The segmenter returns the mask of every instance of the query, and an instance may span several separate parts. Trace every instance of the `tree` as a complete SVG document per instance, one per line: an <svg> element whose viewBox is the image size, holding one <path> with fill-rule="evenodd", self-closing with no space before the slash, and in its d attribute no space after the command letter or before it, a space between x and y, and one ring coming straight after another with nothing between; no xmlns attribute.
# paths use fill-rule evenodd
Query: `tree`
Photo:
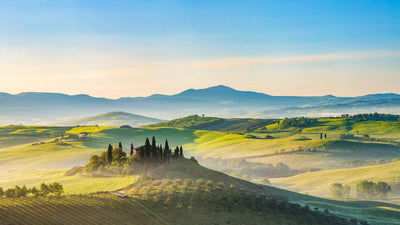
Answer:
<svg viewBox="0 0 400 225"><path fill-rule="evenodd" d="M33 187L29 189L28 192L32 194L32 195L36 197L39 196L39 190L35 187Z"/></svg>
<svg viewBox="0 0 400 225"><path fill-rule="evenodd" d="M63 187L60 183L56 182L53 182L53 183L49 185L49 190L50 192L56 194L54 195L59 196L63 193L64 193Z"/></svg>
<svg viewBox="0 0 400 225"><path fill-rule="evenodd" d="M327 134L325 132L324 137L326 140L327 138Z"/></svg>
<svg viewBox="0 0 400 225"><path fill-rule="evenodd" d="M26 196L28 193L28 191L25 185L21 186L23 187L15 186L14 190L15 192L15 197L26 197Z"/></svg>
<svg viewBox="0 0 400 225"><path fill-rule="evenodd" d="M323 139L323 135L324 134L320 133L320 139Z"/></svg>
<svg viewBox="0 0 400 225"><path fill-rule="evenodd" d="M343 198L342 192L343 188L342 184L339 183L335 183L331 185L330 189L331 193L331 196L335 198Z"/></svg>
<svg viewBox="0 0 400 225"><path fill-rule="evenodd" d="M153 155L156 155L156 140L154 136L152 138L152 151Z"/></svg>
<svg viewBox="0 0 400 225"><path fill-rule="evenodd" d="M122 144L123 143L119 142L119 148L123 149Z"/></svg>
<svg viewBox="0 0 400 225"><path fill-rule="evenodd" d="M160 162L163 161L163 152L162 145L160 145L159 148L159 160Z"/></svg>
<svg viewBox="0 0 400 225"><path fill-rule="evenodd" d="M146 157L149 158L150 158L150 153L151 149L150 142L148 138L149 137L146 137L145 146Z"/></svg>
<svg viewBox="0 0 400 225"><path fill-rule="evenodd" d="M370 181L365 180L360 182L356 185L357 191L358 196L364 198L373 198L375 196L374 187L374 183Z"/></svg>
<svg viewBox="0 0 400 225"><path fill-rule="evenodd" d="M288 167L286 164L285 164L281 162L280 162L275 165L275 169L279 175L288 175L290 171L289 165Z"/></svg>
<svg viewBox="0 0 400 225"><path fill-rule="evenodd" d="M109 164L111 164L113 160L113 157L112 152L113 148L111 144L110 143L108 148L107 155L107 159Z"/></svg>
<svg viewBox="0 0 400 225"><path fill-rule="evenodd" d="M179 156L179 148L177 145L174 151L174 155L177 159Z"/></svg>
<svg viewBox="0 0 400 225"><path fill-rule="evenodd" d="M180 158L183 158L183 149L181 145L179 150L180 156Z"/></svg>
<svg viewBox="0 0 400 225"><path fill-rule="evenodd" d="M8 198L14 198L15 196L15 190L10 188L10 189L5 190L4 195Z"/></svg>
<svg viewBox="0 0 400 225"><path fill-rule="evenodd" d="M41 183L40 186L39 190L39 194L42 196L47 196L50 192L49 186L44 183Z"/></svg>
<svg viewBox="0 0 400 225"><path fill-rule="evenodd" d="M375 193L381 197L382 198L386 197L389 191L390 193L391 189L391 186L390 186L385 182L380 181L378 182L374 185L374 189Z"/></svg>
<svg viewBox="0 0 400 225"><path fill-rule="evenodd" d="M133 155L134 148L133 143L131 143L130 152L130 157L134 156Z"/></svg>

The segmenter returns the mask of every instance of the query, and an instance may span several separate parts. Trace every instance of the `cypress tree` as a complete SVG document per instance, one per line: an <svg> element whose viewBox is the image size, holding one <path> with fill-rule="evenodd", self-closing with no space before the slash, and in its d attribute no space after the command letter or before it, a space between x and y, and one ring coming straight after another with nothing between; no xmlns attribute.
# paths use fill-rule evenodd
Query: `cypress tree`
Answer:
<svg viewBox="0 0 400 225"><path fill-rule="evenodd" d="M149 158L150 158L150 153L151 149L149 140L146 136L145 147L146 157Z"/></svg>
<svg viewBox="0 0 400 225"><path fill-rule="evenodd" d="M168 159L169 161L170 151L167 139L166 139L165 143L164 152L164 158L167 163Z"/></svg>
<svg viewBox="0 0 400 225"><path fill-rule="evenodd" d="M180 156L180 158L183 158L183 149L181 145L179 150Z"/></svg>
<svg viewBox="0 0 400 225"><path fill-rule="evenodd" d="M134 151L133 143L131 143L130 154L131 158L133 155L133 149Z"/></svg>
<svg viewBox="0 0 400 225"><path fill-rule="evenodd" d="M159 148L159 160L160 162L163 161L163 152L162 145L160 145Z"/></svg>
<svg viewBox="0 0 400 225"><path fill-rule="evenodd" d="M123 149L122 148L122 144L123 143L119 142L119 148Z"/></svg>
<svg viewBox="0 0 400 225"><path fill-rule="evenodd" d="M112 152L113 148L111 144L109 144L107 153L107 157L109 164L111 164L113 159Z"/></svg>
<svg viewBox="0 0 400 225"><path fill-rule="evenodd" d="M174 151L174 157L177 157L175 158L179 157L179 148L177 145Z"/></svg>
<svg viewBox="0 0 400 225"><path fill-rule="evenodd" d="M156 155L156 141L154 135L152 138L152 153L155 158Z"/></svg>

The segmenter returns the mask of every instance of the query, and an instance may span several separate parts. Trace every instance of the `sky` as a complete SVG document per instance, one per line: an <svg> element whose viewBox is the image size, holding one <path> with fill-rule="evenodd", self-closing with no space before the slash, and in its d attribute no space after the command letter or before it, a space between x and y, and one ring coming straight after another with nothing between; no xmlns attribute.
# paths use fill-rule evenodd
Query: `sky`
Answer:
<svg viewBox="0 0 400 225"><path fill-rule="evenodd" d="M68 0L49 1L43 0L2 0L0 4L0 92L15 94L22 92L54 92L70 94L88 94L92 96L112 98L146 96L156 93L163 94L174 94L190 88L198 89L223 84L239 90L249 90L274 95L317 95L356 96L374 93L400 93L400 1L370 0L259 1L255 0L181 1L144 1L100 0L96 1Z"/></svg>

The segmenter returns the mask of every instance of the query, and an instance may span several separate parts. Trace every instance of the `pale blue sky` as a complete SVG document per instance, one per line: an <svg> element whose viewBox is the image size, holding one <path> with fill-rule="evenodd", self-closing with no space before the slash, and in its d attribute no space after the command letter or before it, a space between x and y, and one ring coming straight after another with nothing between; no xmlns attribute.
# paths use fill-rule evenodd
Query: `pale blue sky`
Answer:
<svg viewBox="0 0 400 225"><path fill-rule="evenodd" d="M60 92L71 94L84 93L96 96L115 98L125 96L145 96L154 93L173 94L188 88L202 88L223 83L236 89L257 91L275 95L319 95L332 94L341 96L383 92L399 92L400 73L400 1L356 1L352 0L332 1L123 1L27 1L6 1L0 1L0 92L17 93L27 91Z"/></svg>

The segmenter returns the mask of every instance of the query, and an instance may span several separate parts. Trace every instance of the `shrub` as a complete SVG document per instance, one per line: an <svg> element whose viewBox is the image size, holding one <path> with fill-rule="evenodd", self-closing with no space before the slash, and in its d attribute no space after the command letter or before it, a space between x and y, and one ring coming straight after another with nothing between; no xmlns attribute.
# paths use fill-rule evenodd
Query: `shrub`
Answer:
<svg viewBox="0 0 400 225"><path fill-rule="evenodd" d="M74 167L70 169L65 172L64 176L71 176L75 175L84 171L84 167L79 166L75 166L77 167Z"/></svg>
<svg viewBox="0 0 400 225"><path fill-rule="evenodd" d="M205 184L205 181L202 179L197 179L196 181L196 185L200 187L201 186Z"/></svg>
<svg viewBox="0 0 400 225"><path fill-rule="evenodd" d="M194 182L190 179L185 179L184 181L185 185L192 185L193 183Z"/></svg>

